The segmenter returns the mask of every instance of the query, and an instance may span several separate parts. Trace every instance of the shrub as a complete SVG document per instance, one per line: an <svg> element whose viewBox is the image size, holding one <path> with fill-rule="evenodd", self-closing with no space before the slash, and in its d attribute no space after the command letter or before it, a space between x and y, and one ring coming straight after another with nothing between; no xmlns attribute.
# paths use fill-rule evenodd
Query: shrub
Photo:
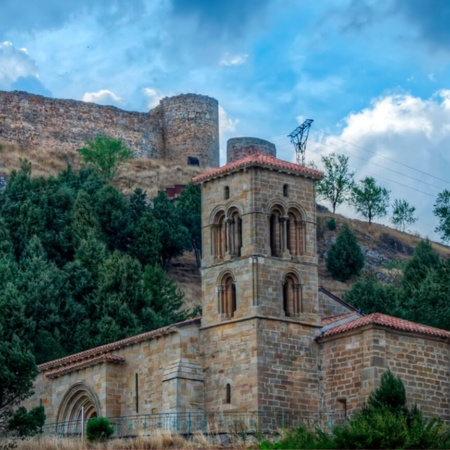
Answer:
<svg viewBox="0 0 450 450"><path fill-rule="evenodd" d="M347 225L344 225L343 229L337 238L335 243L331 246L326 255L326 265L329 272L330 272L334 279L344 282L351 278L351 277L359 274L364 265L364 257L356 238Z"/></svg>
<svg viewBox="0 0 450 450"><path fill-rule="evenodd" d="M334 218L329 218L326 223L328 230L332 231L336 230L336 222Z"/></svg>
<svg viewBox="0 0 450 450"><path fill-rule="evenodd" d="M89 441L93 442L94 441L98 441L103 442L109 439L114 432L114 428L110 424L109 420L101 417L96 417L98 418L93 418L88 421L87 426L86 433Z"/></svg>

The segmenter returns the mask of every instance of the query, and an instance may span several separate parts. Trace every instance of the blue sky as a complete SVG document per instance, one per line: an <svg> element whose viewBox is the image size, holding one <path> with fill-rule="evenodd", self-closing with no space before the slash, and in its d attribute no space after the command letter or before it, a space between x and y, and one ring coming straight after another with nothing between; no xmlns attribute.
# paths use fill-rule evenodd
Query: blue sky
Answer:
<svg viewBox="0 0 450 450"><path fill-rule="evenodd" d="M198 0L39 0L2 0L0 19L0 89L25 91L60 98L69 98L113 105L129 110L145 111L157 104L161 97L191 92L213 96L220 102L221 128L221 148L225 150L227 138L238 136L255 136L275 142L281 159L294 160L293 147L286 136L307 118L314 119L305 158L320 166L320 157L335 151L349 156L351 168L356 171L356 180L372 175L391 192L391 199L404 198L417 207L418 221L410 230L437 241L434 229L438 222L431 212L438 193L450 186L450 1L446 0ZM337 210L346 215L355 216L351 208L343 206Z"/></svg>

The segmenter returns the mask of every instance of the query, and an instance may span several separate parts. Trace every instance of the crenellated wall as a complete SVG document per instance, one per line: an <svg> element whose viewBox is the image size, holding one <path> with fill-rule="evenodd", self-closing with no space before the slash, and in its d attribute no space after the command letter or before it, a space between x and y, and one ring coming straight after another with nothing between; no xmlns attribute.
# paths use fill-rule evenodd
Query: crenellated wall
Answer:
<svg viewBox="0 0 450 450"><path fill-rule="evenodd" d="M218 101L210 97L194 94L186 94L162 99L159 105L148 113L130 112L111 106L103 106L80 101L56 99L16 91L12 92L0 91L0 143L14 144L24 148L32 148L64 151L81 148L87 140L92 140L101 134L123 140L126 146L133 150L135 157L144 158L167 159L185 165L189 156L198 158L200 166L217 167L219 161Z"/></svg>

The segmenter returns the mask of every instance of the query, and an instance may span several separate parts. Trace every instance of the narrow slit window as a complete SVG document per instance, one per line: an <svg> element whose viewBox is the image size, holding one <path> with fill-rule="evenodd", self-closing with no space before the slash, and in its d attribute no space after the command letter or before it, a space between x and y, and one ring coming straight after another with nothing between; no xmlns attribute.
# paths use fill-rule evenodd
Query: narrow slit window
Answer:
<svg viewBox="0 0 450 450"><path fill-rule="evenodd" d="M226 403L229 404L231 403L231 385L228 383L226 386Z"/></svg>
<svg viewBox="0 0 450 450"><path fill-rule="evenodd" d="M224 198L225 200L229 199L230 195L230 190L228 186L225 186L224 191Z"/></svg>

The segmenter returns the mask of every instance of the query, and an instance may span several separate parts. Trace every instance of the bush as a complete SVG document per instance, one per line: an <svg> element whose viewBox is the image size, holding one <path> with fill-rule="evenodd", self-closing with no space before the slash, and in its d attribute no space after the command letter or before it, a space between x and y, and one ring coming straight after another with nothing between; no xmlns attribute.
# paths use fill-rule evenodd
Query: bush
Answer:
<svg viewBox="0 0 450 450"><path fill-rule="evenodd" d="M331 246L326 255L326 265L328 270L334 278L340 281L345 282L353 276L358 275L364 266L364 257L356 238L347 225L344 225L343 229L337 238L335 243Z"/></svg>
<svg viewBox="0 0 450 450"><path fill-rule="evenodd" d="M98 418L93 418L88 421L87 426L86 433L89 441L93 442L94 441L98 441L103 442L109 439L114 432L114 428L110 424L109 420L101 417L96 417Z"/></svg>
<svg viewBox="0 0 450 450"><path fill-rule="evenodd" d="M328 230L332 231L336 230L336 222L334 218L329 218L326 223Z"/></svg>

